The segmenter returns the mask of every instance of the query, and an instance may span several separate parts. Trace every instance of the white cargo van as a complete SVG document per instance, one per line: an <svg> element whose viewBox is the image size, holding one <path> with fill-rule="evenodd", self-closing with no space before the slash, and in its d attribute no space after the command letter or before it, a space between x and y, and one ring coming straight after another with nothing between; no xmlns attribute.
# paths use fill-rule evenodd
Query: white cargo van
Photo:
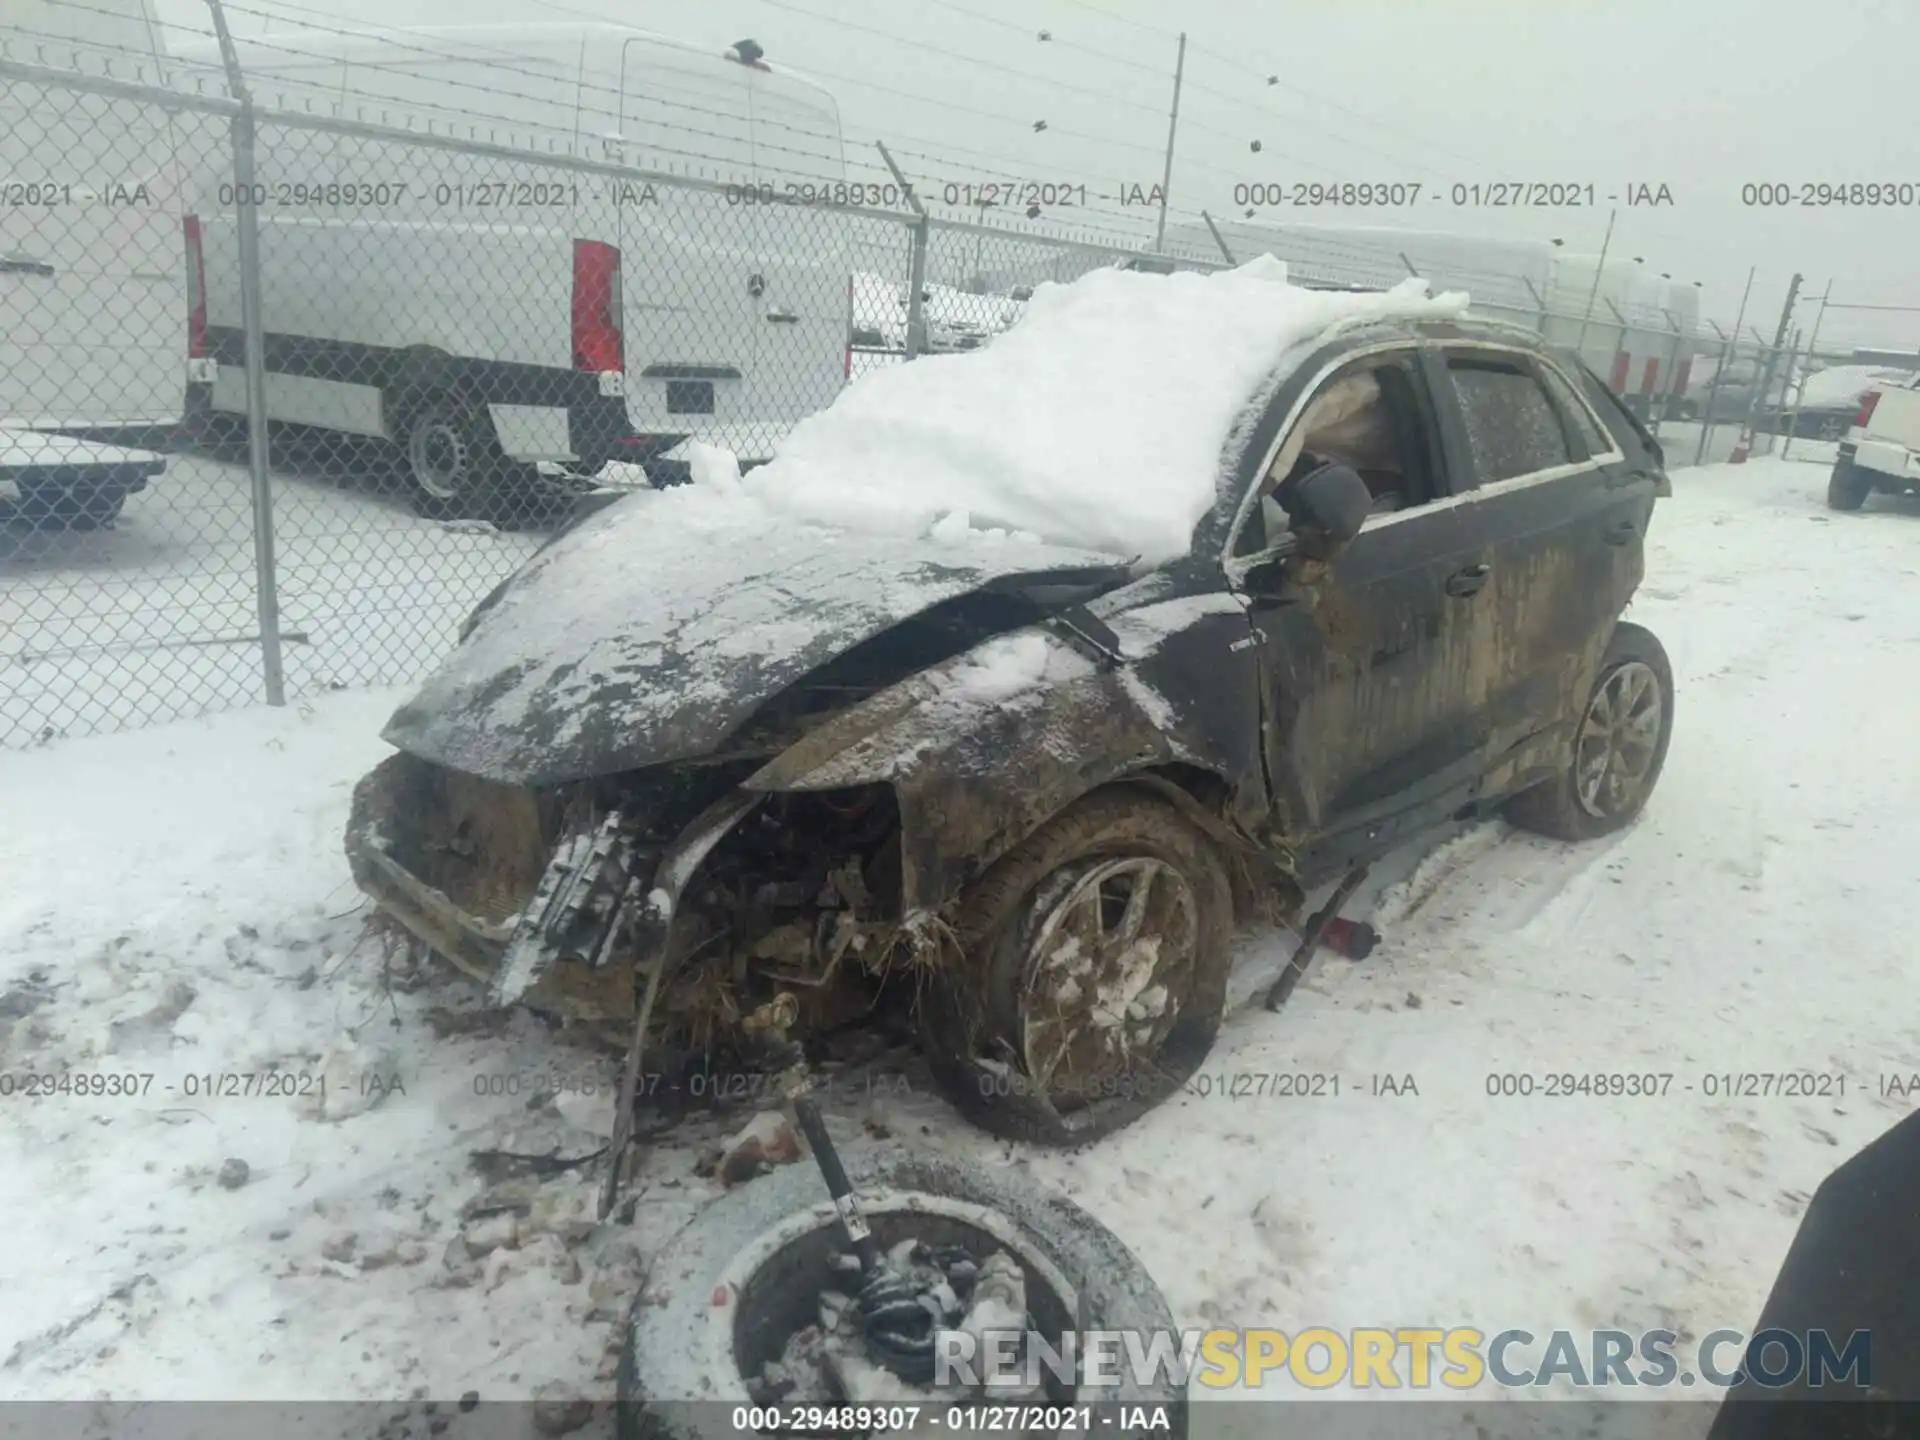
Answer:
<svg viewBox="0 0 1920 1440"><path fill-rule="evenodd" d="M615 24L518 24L388 29L367 37L301 30L238 43L257 104L507 147L703 176L726 190L643 184L558 167L262 123L257 164L269 418L397 442L419 501L431 513L483 513L500 478L547 460L595 474L611 459L641 462L657 480L689 437L725 444L745 461L763 460L797 420L831 402L848 376L852 252L844 214L766 199L829 196L846 171L837 107L831 95L749 53L697 49ZM217 412L245 409L232 177L210 172L196 178L193 227L218 378L210 401Z"/></svg>
<svg viewBox="0 0 1920 1440"><path fill-rule="evenodd" d="M22 511L82 525L111 519L125 497L162 468L156 457L118 450L104 467L101 446L35 441L41 432L172 430L182 421L190 375L190 303L174 120L163 107L56 86L0 81L0 449L2 478L16 485ZM165 83L165 48L147 0L91 0L84 6L44 0L0 0L0 38L12 60L71 72L157 86Z"/></svg>

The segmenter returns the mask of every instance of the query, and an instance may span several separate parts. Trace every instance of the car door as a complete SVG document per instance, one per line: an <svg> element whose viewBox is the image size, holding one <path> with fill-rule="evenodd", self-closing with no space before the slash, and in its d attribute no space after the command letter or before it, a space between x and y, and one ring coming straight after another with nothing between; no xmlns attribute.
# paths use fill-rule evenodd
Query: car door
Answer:
<svg viewBox="0 0 1920 1440"><path fill-rule="evenodd" d="M1446 462L1417 342L1407 341L1344 356L1307 388L1260 471L1268 487L1314 428L1315 401L1360 370L1378 372L1383 393L1391 389L1407 490L1396 507L1380 503L1356 537L1320 575L1301 563L1276 506L1252 497L1229 545L1228 580L1248 609L1262 668L1266 762L1278 833L1293 849L1308 883L1443 816L1463 802L1480 770L1469 679L1473 661L1471 611L1483 572L1473 536L1456 506L1447 504Z"/></svg>
<svg viewBox="0 0 1920 1440"><path fill-rule="evenodd" d="M1573 378L1545 355L1496 343L1450 342L1429 353L1441 427L1461 460L1450 471L1464 500L1457 509L1487 567L1486 583L1472 614L1478 627L1469 704L1486 739L1489 793L1505 793L1554 768L1559 745L1571 738L1602 650L1642 574L1644 535L1657 477L1623 452Z"/></svg>

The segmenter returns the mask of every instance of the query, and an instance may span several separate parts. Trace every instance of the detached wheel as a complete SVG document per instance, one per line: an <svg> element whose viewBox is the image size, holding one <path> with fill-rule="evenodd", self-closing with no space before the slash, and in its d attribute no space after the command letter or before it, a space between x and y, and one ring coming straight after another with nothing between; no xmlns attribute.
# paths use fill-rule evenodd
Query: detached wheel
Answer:
<svg viewBox="0 0 1920 1440"><path fill-rule="evenodd" d="M1518 826L1558 839L1575 841L1595 838L1624 828L1641 813L1661 773L1671 738L1673 718L1673 682L1669 661L1658 639L1644 627L1621 621L1607 647L1575 740L1571 764L1562 775L1513 797L1507 808L1508 819Z"/></svg>
<svg viewBox="0 0 1920 1440"><path fill-rule="evenodd" d="M1147 791L1121 786L1093 794L1070 807L993 867L963 900L959 928L961 959L941 973L920 1006L922 1041L936 1082L962 1115L993 1134L1048 1145L1075 1145L1099 1139L1133 1122L1182 1085L1206 1057L1224 1015L1234 906L1223 859L1214 843L1168 803Z"/></svg>
<svg viewBox="0 0 1920 1440"><path fill-rule="evenodd" d="M1831 473L1827 493L1827 502L1830 509L1841 511L1859 511L1873 489L1872 479L1846 459L1836 461Z"/></svg>
<svg viewBox="0 0 1920 1440"><path fill-rule="evenodd" d="M778 1355L788 1336L817 1317L819 1291L848 1285L828 1264L839 1243L837 1211L812 1160L804 1159L730 1191L705 1208L657 1254L633 1307L618 1372L616 1433L620 1440L729 1440L742 1434L734 1407L750 1404L748 1381ZM1147 1337L1176 1333L1166 1300L1138 1258L1093 1216L1068 1200L1012 1173L889 1148L861 1146L841 1151L866 1218L883 1250L908 1237L1011 1253L1026 1274L1028 1314L1057 1351L1064 1331L1122 1331ZM1163 1373L1105 1387L1086 1382L1034 1404L1100 1405L1107 1422L1097 1433L1120 1440L1187 1435L1186 1385ZM1131 1418L1136 1408L1166 1406L1169 1426ZM922 1407L944 1417L945 1405Z"/></svg>

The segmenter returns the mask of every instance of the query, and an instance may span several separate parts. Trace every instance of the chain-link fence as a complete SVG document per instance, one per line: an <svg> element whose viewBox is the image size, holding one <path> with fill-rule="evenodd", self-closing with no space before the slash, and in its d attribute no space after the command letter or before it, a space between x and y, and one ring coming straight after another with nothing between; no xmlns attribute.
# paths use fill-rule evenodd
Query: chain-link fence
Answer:
<svg viewBox="0 0 1920 1440"><path fill-rule="evenodd" d="M433 65L392 65L384 42L343 35L294 47L267 41L165 59L0 36L0 470L0 644L0 744L19 745L334 689L415 681L447 651L471 608L581 506L688 478L696 439L723 445L750 466L860 374L920 355L975 349L1017 322L1034 288L1116 264L1206 271L1252 257L1225 246L1072 238L929 216L898 170L891 185L848 184L836 113L794 85L746 100L704 59L572 41L572 56L436 49ZM1700 336L1630 315L1562 312L1537 290L1441 274L1432 280L1485 293L1475 308L1574 345L1657 423L1703 421L1738 409L1735 379L1699 414L1681 408L1700 386ZM659 163L661 128L693 130L698 174ZM1296 268L1305 283L1370 286L1402 277L1319 270L1311 256Z"/></svg>

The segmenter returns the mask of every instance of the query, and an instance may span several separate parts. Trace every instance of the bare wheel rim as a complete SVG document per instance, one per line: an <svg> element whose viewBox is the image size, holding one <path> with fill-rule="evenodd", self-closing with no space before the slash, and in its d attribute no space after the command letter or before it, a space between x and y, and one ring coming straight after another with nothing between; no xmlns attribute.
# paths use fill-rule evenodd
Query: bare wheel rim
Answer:
<svg viewBox="0 0 1920 1440"><path fill-rule="evenodd" d="M459 498L468 477L471 457L468 442L456 424L446 418L434 417L417 426L409 438L409 460L413 477L420 489L435 499L450 500Z"/></svg>
<svg viewBox="0 0 1920 1440"><path fill-rule="evenodd" d="M1154 1057L1178 1021L1199 950L1199 903L1189 880L1175 867L1152 856L1134 856L1099 861L1054 873L1036 899L1033 913L1041 918L1026 949L1020 1044L1027 1076L1058 1105L1073 1105L1121 1094L1126 1077L1154 1064Z"/></svg>
<svg viewBox="0 0 1920 1440"><path fill-rule="evenodd" d="M1610 672L1595 690L1575 745L1575 793L1583 809L1598 819L1610 819L1629 812L1643 801L1657 752L1663 719L1664 701L1659 678L1650 666L1640 661L1628 661Z"/></svg>

